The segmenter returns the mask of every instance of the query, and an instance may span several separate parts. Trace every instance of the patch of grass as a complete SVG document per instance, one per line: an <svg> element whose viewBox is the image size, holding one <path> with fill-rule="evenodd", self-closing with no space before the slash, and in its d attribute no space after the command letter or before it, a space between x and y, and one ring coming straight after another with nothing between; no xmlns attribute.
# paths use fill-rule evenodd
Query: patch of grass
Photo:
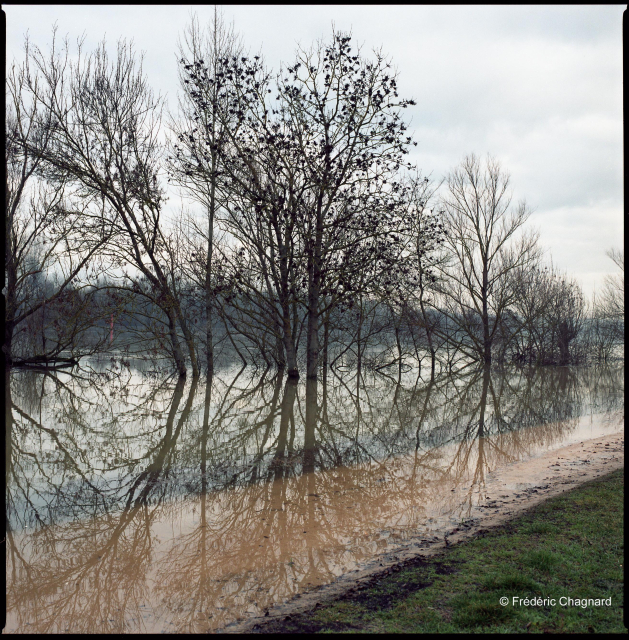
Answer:
<svg viewBox="0 0 629 640"><path fill-rule="evenodd" d="M523 575L520 573L508 573L506 574L491 574L484 580L483 585L486 589L494 591L516 592L519 594L524 594L537 595L541 590L541 585L528 576Z"/></svg>
<svg viewBox="0 0 629 640"><path fill-rule="evenodd" d="M524 555L523 560L524 563L533 568L543 572L549 572L562 561L560 556L552 552L545 549L537 551L531 551Z"/></svg>
<svg viewBox="0 0 629 640"><path fill-rule="evenodd" d="M546 522L533 522L528 526L523 528L523 533L532 534L540 534L557 533L557 526L553 525Z"/></svg>
<svg viewBox="0 0 629 640"><path fill-rule="evenodd" d="M511 608L503 607L486 593L471 596L465 595L453 598L449 603L454 609L454 614L452 618L453 623L464 628L473 628L483 625L493 624L505 621L514 617L516 612Z"/></svg>
<svg viewBox="0 0 629 640"><path fill-rule="evenodd" d="M456 545L429 559L415 558L387 575L374 577L367 586L345 596L340 600L307 613L291 616L290 620L269 622L258 630L264 632L340 632L421 633L486 632L503 633L542 632L591 633L627 633L622 619L624 546L623 541L623 469L538 505L524 515L501 527L483 533L472 540ZM611 606L561 606L560 598L585 599L611 599ZM538 598L545 602L526 605L527 599ZM509 601L505 607L499 603L503 596Z"/></svg>

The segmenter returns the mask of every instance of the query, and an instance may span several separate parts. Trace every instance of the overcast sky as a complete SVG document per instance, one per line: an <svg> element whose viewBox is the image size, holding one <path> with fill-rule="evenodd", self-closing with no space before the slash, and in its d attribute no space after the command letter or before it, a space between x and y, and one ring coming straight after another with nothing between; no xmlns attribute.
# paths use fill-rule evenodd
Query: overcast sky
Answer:
<svg viewBox="0 0 629 640"><path fill-rule="evenodd" d="M414 98L418 104L406 111L417 143L411 159L427 174L438 180L468 153L493 154L511 174L515 201L524 198L534 211L529 223L541 230L541 240L555 264L575 276L589 296L615 268L604 251L623 244L622 103L622 15L625 5L464 7L386 6L235 6L221 6L226 21L232 21L251 53L263 52L268 68L277 69L280 62L291 62L297 42L307 46L317 39L330 37L331 27L352 32L354 42L363 45L366 52L381 46L399 72L400 97ZM203 26L213 17L213 6L148 6L4 5L7 19L7 63L22 56L24 33L43 50L51 41L51 26L56 22L61 35L69 34L71 41L84 33L87 51L105 37L112 48L120 37L133 39L137 50L145 51L145 72L155 91L166 95L171 109L176 108L176 42L194 11Z"/></svg>

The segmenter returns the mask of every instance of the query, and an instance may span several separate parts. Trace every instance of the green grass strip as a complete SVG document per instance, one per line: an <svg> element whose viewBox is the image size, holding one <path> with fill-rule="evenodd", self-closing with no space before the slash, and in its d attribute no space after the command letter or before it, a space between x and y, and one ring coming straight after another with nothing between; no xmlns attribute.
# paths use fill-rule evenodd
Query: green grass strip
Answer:
<svg viewBox="0 0 629 640"><path fill-rule="evenodd" d="M572 633L628 633L623 621L623 514L624 470L619 470L540 504L507 524L485 532L470 540L456 545L431 558L414 560L388 575L375 578L365 587L348 594L336 602L262 626L259 631L266 632L477 633L565 632ZM611 605L566 606L567 600L611 600ZM506 606L500 605L500 597L509 599Z"/></svg>

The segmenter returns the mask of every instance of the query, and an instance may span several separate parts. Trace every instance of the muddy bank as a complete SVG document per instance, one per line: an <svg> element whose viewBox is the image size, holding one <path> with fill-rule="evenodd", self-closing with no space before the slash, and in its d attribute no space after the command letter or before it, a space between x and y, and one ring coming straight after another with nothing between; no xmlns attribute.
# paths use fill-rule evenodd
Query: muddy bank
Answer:
<svg viewBox="0 0 629 640"><path fill-rule="evenodd" d="M444 527L429 538L410 539L395 549L374 559L361 568L344 574L332 582L296 596L287 602L269 609L264 615L252 617L232 623L218 631L225 633L238 633L263 630L265 623L316 608L317 604L332 601L372 581L379 576L398 570L404 564L437 554L445 548L472 537L487 529L501 525L542 501L624 466L624 433L619 431L567 445L526 460L516 461L487 474L484 485L485 500L472 507L469 516L455 527ZM465 492L465 487L454 487L451 493Z"/></svg>

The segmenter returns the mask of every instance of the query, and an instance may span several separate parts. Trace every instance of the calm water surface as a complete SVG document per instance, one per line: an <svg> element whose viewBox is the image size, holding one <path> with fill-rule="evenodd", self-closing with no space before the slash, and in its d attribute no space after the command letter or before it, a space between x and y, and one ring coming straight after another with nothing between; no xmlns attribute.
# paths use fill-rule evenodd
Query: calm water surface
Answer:
<svg viewBox="0 0 629 640"><path fill-rule="evenodd" d="M620 430L624 414L622 368L549 368L506 372L470 371L429 380L408 374L399 378L367 373L328 374L327 381L308 391L311 407L306 411L306 382L295 383L276 373L226 367L207 380L180 382L133 366L108 369L96 363L73 373L13 372L6 390L6 511L7 632L198 632L216 629L242 616L258 613L311 587L328 582L411 539L429 539L441 526L469 518L485 499L485 482L490 472L577 441Z"/></svg>

